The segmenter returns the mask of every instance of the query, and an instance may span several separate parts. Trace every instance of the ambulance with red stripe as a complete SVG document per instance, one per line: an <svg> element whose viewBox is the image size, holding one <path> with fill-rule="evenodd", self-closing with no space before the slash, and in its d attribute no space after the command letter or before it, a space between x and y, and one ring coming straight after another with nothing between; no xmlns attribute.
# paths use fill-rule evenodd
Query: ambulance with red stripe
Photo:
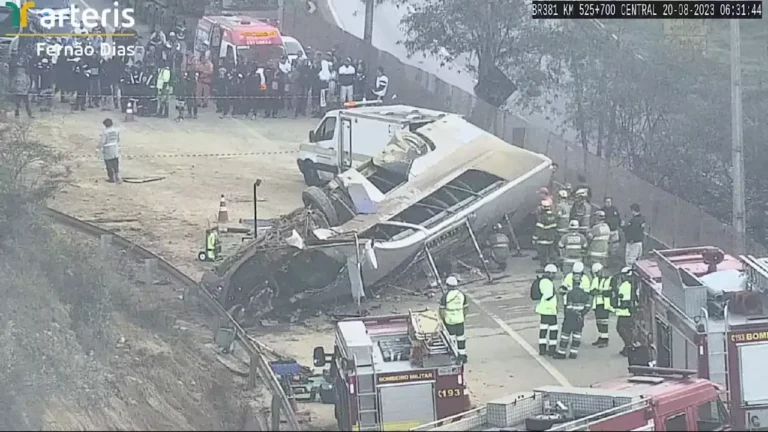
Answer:
<svg viewBox="0 0 768 432"><path fill-rule="evenodd" d="M199 54L219 45L219 58L232 60L235 64L244 60L253 61L262 66L271 61L276 61L280 59L284 52L282 36L276 22L243 15L222 15L218 16L205 16L199 20L195 37L195 51Z"/></svg>

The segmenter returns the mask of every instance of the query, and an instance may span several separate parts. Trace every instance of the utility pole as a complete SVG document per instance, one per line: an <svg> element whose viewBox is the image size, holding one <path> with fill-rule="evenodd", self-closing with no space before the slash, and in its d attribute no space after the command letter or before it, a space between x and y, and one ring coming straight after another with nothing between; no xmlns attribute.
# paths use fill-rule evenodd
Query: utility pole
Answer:
<svg viewBox="0 0 768 432"><path fill-rule="evenodd" d="M730 38L731 48L730 52L731 74L731 100L732 122L732 168L733 190L733 225L737 233L736 248L738 253L745 253L746 226L745 221L745 192L744 163L742 105L742 87L740 25L739 20L733 19L730 23Z"/></svg>
<svg viewBox="0 0 768 432"><path fill-rule="evenodd" d="M372 44L372 36L374 20L374 11L376 6L375 1L377 0L365 0L365 12L364 29L363 40L369 44Z"/></svg>

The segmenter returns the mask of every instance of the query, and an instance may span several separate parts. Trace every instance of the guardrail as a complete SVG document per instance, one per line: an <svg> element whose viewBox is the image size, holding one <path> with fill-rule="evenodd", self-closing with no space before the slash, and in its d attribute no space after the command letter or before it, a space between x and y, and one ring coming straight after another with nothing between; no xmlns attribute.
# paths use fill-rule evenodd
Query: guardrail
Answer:
<svg viewBox="0 0 768 432"><path fill-rule="evenodd" d="M146 259L155 259L159 269L169 274L172 278L186 287L185 294L185 300L190 295L200 299L207 309L218 316L219 320L224 319L228 327L234 330L237 339L248 354L250 359L249 384L254 386L258 375L268 388L273 397L272 408L273 430L279 430L280 414L284 415L290 430L295 431L301 430L296 414L286 394L257 344L235 320L207 290L199 288L199 284L175 267L154 253L135 243L114 233L50 208L45 208L42 213L58 223L93 237L111 236L111 244L121 248L136 256ZM218 327L222 327L220 320Z"/></svg>

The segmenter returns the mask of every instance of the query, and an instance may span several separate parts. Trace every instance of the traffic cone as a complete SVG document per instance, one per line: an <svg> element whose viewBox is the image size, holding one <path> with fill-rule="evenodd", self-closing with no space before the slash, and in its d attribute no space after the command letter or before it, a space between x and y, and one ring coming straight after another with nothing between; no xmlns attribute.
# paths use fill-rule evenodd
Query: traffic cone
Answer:
<svg viewBox="0 0 768 432"><path fill-rule="evenodd" d="M221 196L219 209L218 216L218 223L222 224L228 222L228 211L227 209L224 195L222 194Z"/></svg>
<svg viewBox="0 0 768 432"><path fill-rule="evenodd" d="M126 122L130 122L134 121L133 103L134 102L129 100L127 103L126 109L125 120Z"/></svg>

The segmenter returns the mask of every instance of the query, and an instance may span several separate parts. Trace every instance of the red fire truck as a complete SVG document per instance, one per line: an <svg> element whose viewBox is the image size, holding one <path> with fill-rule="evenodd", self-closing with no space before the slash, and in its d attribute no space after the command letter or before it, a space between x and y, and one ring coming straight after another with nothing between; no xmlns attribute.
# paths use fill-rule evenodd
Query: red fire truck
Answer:
<svg viewBox="0 0 768 432"><path fill-rule="evenodd" d="M733 257L714 247L697 247L693 248L654 251L649 259L639 260L634 267L638 278L637 305L635 324L654 344L657 366L697 370L699 377L709 379L725 390L734 428L738 430L768 430L768 317L763 309L763 300L768 289L768 261L747 256Z"/></svg>
<svg viewBox="0 0 768 432"><path fill-rule="evenodd" d="M333 354L327 355L322 347L316 347L313 354L315 366L321 367L330 362L335 392L335 414L340 430L396 430L400 431L466 411L470 406L463 365L459 360L457 350L434 309L421 312L409 311L408 315L394 315L343 319L335 325L335 341Z"/></svg>
<svg viewBox="0 0 768 432"><path fill-rule="evenodd" d="M416 427L412 431L580 431L707 431L730 430L729 417L724 405L719 398L717 387L711 381L693 377L696 371L634 366L629 368L631 376L606 381L587 388L548 386L498 399L472 411Z"/></svg>
<svg viewBox="0 0 768 432"><path fill-rule="evenodd" d="M282 37L277 25L251 16L221 15L223 16L203 16L198 23L195 38L195 51L200 54L214 47L220 47L217 52L211 52L212 58L217 55L222 59L227 58L235 63L244 59L253 61L262 66L270 61L280 60L284 50Z"/></svg>

